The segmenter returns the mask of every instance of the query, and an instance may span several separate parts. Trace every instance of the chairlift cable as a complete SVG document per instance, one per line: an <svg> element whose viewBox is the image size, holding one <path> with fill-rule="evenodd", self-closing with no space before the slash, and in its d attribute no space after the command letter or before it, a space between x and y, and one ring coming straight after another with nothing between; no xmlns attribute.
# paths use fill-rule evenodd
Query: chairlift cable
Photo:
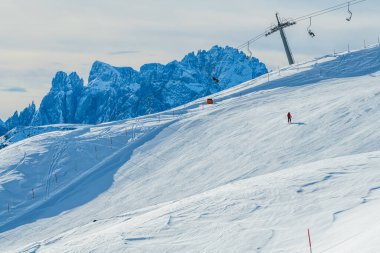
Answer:
<svg viewBox="0 0 380 253"><path fill-rule="evenodd" d="M346 8L348 4L349 5L351 6L354 5L367 1L368 0L352 0L338 5L327 8L326 9L311 13L307 15L302 16L295 19L293 20L296 22L298 22L306 20L310 18L310 17L314 17L318 16L341 9Z"/></svg>
<svg viewBox="0 0 380 253"><path fill-rule="evenodd" d="M368 0L353 0L333 6L319 11L313 12L307 15L301 16L295 19L291 19L292 22L301 22L309 19L312 18L326 14L340 9L346 8L348 6L346 5L351 6L367 1ZM236 47L239 51L240 50L248 46L248 44L251 44L264 37L267 32L271 27L268 27L264 32L260 34L246 42ZM350 9L348 13L351 13ZM349 19L348 17L346 20Z"/></svg>

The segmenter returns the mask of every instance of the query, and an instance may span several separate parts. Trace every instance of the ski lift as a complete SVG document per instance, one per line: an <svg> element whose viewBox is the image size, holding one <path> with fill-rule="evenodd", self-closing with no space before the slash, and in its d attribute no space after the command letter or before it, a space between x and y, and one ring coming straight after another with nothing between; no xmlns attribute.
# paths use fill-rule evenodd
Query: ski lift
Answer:
<svg viewBox="0 0 380 253"><path fill-rule="evenodd" d="M252 51L250 49L250 42L248 41L247 45L247 49L249 56L248 55L248 60L251 60L252 58Z"/></svg>
<svg viewBox="0 0 380 253"><path fill-rule="evenodd" d="M220 82L220 81L217 75L216 65L214 65L212 69L212 71L210 75L213 82L215 82L217 84L221 83Z"/></svg>
<svg viewBox="0 0 380 253"><path fill-rule="evenodd" d="M216 76L212 76L212 80L216 83L219 84L220 81Z"/></svg>
<svg viewBox="0 0 380 253"><path fill-rule="evenodd" d="M352 16L353 14L350 9L350 4L348 1L348 12L350 16L346 18L346 21L351 21Z"/></svg>
<svg viewBox="0 0 380 253"><path fill-rule="evenodd" d="M307 29L308 33L311 38L314 38L315 36L314 32L312 32L312 30L310 28L312 24L311 21L311 16L310 19L309 25Z"/></svg>
<svg viewBox="0 0 380 253"><path fill-rule="evenodd" d="M208 74L213 82L217 84L223 84L223 80L220 80L220 76L218 75L222 74L219 72L222 70L218 69L217 68L217 64L214 64L211 69L211 73ZM222 68L225 63L230 61L224 60L220 61L218 63L219 68Z"/></svg>

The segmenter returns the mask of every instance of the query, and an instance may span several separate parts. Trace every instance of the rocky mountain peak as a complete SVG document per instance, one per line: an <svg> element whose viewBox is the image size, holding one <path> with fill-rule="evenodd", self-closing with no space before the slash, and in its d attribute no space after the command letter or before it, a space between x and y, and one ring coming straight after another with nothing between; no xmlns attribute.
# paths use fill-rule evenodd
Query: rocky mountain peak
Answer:
<svg viewBox="0 0 380 253"><path fill-rule="evenodd" d="M52 81L52 85L51 92L57 92L61 91L65 92L73 90L82 89L83 89L83 79L80 78L76 72L72 72L72 73L68 75L68 74L62 71L58 71Z"/></svg>
<svg viewBox="0 0 380 253"><path fill-rule="evenodd" d="M267 73L265 65L255 58L249 58L243 53L231 47L214 46L209 51L201 50L187 54L181 61L173 61L167 64L151 63L143 65L138 71L130 67L116 67L100 61L94 61L88 79L88 85L84 87L83 80L74 71L70 74L60 71L53 77L51 91L44 97L38 110L33 103L23 110L19 115L18 111L4 123L8 130L16 126L41 125L64 123L87 123L91 124L124 119L161 111L181 105L201 97L206 96L241 83L261 75ZM213 82L213 77L217 77L221 82Z"/></svg>

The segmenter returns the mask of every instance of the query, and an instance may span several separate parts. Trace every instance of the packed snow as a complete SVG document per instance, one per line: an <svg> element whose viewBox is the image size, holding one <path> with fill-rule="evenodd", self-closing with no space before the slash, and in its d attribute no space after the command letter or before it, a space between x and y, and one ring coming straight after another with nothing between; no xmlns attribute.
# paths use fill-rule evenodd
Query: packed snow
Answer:
<svg viewBox="0 0 380 253"><path fill-rule="evenodd" d="M369 253L380 252L378 237L380 230L380 136L378 120L380 116L380 47L376 46L362 50L327 56L285 68L213 95L215 104L208 106L203 98L171 110L134 119L91 126L79 126L70 130L49 132L21 140L0 150L0 242L2 252L282 252L309 252L307 232L310 228L313 252L354 252ZM292 124L287 124L286 114L289 110L294 116Z"/></svg>

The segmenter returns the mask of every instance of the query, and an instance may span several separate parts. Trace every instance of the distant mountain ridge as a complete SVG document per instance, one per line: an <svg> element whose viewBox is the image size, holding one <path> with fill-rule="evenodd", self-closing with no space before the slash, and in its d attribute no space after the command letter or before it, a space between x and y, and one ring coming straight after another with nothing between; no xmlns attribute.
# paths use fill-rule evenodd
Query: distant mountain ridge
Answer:
<svg viewBox="0 0 380 253"><path fill-rule="evenodd" d="M256 58L249 59L245 54L231 47L224 47L214 46L209 51L202 50L188 54L180 61L172 61L166 65L155 63L143 65L138 72L130 67L115 67L99 61L94 62L90 72L87 87L84 82L75 72L69 74L59 71L52 80L52 86L49 92L43 99L39 109L32 103L20 113L16 112L5 122L0 122L0 133L18 126L39 126L51 124L72 123L80 123L93 124L130 118L165 110L184 104L198 98L212 94L264 74L268 72L266 66ZM217 83L212 80L213 75L221 81Z"/></svg>

